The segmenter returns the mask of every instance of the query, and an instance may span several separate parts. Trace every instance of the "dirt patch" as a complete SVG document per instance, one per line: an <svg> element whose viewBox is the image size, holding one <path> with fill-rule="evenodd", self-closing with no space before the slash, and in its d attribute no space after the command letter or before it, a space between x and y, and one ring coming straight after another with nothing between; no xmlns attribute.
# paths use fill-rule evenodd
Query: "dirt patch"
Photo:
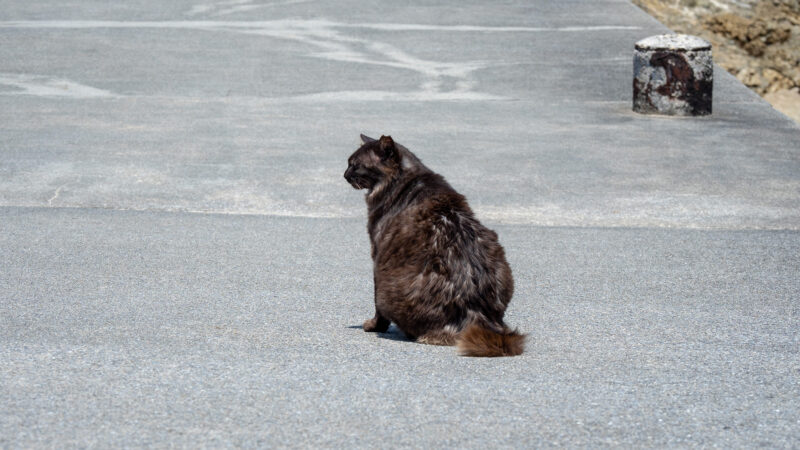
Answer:
<svg viewBox="0 0 800 450"><path fill-rule="evenodd" d="M800 0L633 0L634 3L676 32L700 36L712 43L715 62L738 78L743 83L772 103L774 107L800 123Z"/></svg>

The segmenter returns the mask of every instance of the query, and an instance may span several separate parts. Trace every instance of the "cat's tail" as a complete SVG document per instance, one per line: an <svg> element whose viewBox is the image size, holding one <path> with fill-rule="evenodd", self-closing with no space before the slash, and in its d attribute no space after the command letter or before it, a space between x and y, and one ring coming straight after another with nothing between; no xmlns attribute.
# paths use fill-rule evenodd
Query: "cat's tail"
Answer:
<svg viewBox="0 0 800 450"><path fill-rule="evenodd" d="M456 345L459 351L462 356L483 357L515 356L523 353L526 335L520 333L516 330L512 330L505 328L500 332L494 330L477 323L472 323L460 332L456 339Z"/></svg>

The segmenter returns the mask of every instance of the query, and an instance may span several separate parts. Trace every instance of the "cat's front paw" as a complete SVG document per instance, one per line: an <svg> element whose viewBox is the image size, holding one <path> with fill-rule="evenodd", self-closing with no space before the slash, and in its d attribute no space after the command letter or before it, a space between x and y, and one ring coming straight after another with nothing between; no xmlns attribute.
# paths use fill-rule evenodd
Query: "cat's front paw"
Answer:
<svg viewBox="0 0 800 450"><path fill-rule="evenodd" d="M363 326L363 330L367 332L387 332L390 322L386 320L382 320L377 317L368 320L364 322Z"/></svg>

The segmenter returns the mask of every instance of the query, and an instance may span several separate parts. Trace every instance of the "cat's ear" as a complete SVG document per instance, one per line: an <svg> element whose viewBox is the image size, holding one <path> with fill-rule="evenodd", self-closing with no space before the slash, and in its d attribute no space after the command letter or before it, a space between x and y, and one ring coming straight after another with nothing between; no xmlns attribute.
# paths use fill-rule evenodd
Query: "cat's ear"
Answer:
<svg viewBox="0 0 800 450"><path fill-rule="evenodd" d="M360 134L362 145L365 144L372 142L374 142L376 139L369 137L363 134Z"/></svg>
<svg viewBox="0 0 800 450"><path fill-rule="evenodd" d="M389 159L395 160L397 159L398 153L394 142L391 136L381 136L379 143L379 147L378 154L382 161L391 160Z"/></svg>

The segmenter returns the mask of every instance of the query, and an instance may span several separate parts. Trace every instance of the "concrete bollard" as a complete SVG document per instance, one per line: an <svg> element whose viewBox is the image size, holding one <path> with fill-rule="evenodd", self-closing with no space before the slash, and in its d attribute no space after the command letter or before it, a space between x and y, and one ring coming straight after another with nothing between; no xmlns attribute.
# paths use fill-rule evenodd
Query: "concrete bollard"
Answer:
<svg viewBox="0 0 800 450"><path fill-rule="evenodd" d="M713 64L710 43L698 37L687 35L665 34L646 38L636 42L634 55L633 110L637 113L690 116L699 116L712 114Z"/></svg>

